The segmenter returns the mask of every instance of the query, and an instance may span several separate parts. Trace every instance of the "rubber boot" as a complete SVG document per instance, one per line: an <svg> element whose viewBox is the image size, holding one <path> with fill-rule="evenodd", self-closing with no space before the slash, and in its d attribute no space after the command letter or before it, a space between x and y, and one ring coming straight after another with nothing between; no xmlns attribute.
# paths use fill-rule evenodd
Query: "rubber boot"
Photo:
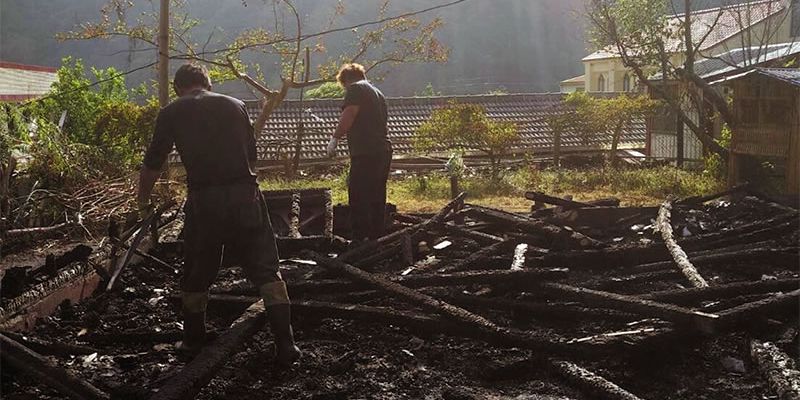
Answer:
<svg viewBox="0 0 800 400"><path fill-rule="evenodd" d="M271 330L275 338L276 358L276 363L285 366L289 366L299 359L301 355L301 351L295 344L291 322L291 304L276 304L266 308L267 316Z"/></svg>
<svg viewBox="0 0 800 400"><path fill-rule="evenodd" d="M199 354L206 342L205 312L184 312L183 335L183 340L178 344L177 349L180 353L190 357L193 357Z"/></svg>

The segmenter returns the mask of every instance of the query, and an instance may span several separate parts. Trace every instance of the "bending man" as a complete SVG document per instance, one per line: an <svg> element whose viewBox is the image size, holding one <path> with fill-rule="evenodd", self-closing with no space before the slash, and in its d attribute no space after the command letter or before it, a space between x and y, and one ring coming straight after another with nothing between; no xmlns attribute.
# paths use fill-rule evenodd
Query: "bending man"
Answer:
<svg viewBox="0 0 800 400"><path fill-rule="evenodd" d="M159 112L153 138L146 153L140 176L138 199L140 208L148 208L153 187L174 144L178 151L187 174L188 194L185 209L184 267L181 281L184 339L178 349L190 354L198 353L206 341L205 317L209 290L218 273L223 253L227 264L234 262L240 265L249 279L260 291L275 340L277 362L289 365L301 355L295 345L290 320L290 303L286 287L278 269L279 261L275 238L264 201L258 187L253 166L256 157L255 136L244 103L231 97L211 92L211 83L205 67L186 63L177 70L174 80L174 88L178 98Z"/></svg>

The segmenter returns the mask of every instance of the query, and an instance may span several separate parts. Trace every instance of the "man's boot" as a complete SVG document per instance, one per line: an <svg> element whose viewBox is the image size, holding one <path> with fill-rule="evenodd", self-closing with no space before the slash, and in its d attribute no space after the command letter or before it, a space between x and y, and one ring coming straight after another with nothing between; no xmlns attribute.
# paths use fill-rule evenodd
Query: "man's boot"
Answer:
<svg viewBox="0 0 800 400"><path fill-rule="evenodd" d="M183 340L178 345L178 351L189 356L194 356L199 354L206 342L205 312L184 312L183 335Z"/></svg>
<svg viewBox="0 0 800 400"><path fill-rule="evenodd" d="M267 315L273 335L275 339L276 357L276 362L281 365L290 365L299 359L301 353L299 349L295 344L291 322L291 305L288 304L272 305L266 309Z"/></svg>
<svg viewBox="0 0 800 400"><path fill-rule="evenodd" d="M286 285L282 280L265 284L260 287L260 292L264 301L266 311L271 330L275 339L276 357L276 362L281 365L290 365L300 358L301 353L299 349L295 344L291 322L291 306L286 289Z"/></svg>
<svg viewBox="0 0 800 400"><path fill-rule="evenodd" d="M194 356L199 354L206 342L206 328L205 323L208 292L183 292L182 297L184 322L183 325L183 340L177 346L178 351L189 356Z"/></svg>

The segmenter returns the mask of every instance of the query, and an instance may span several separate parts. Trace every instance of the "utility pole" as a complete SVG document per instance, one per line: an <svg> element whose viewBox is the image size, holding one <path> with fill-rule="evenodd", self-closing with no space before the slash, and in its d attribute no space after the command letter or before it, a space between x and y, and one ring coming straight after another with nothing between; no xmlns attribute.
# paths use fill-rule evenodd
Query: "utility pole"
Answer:
<svg viewBox="0 0 800 400"><path fill-rule="evenodd" d="M158 81L159 103L160 107L165 107L169 101L169 12L169 0L160 0L159 28L158 41L159 54L158 65Z"/></svg>

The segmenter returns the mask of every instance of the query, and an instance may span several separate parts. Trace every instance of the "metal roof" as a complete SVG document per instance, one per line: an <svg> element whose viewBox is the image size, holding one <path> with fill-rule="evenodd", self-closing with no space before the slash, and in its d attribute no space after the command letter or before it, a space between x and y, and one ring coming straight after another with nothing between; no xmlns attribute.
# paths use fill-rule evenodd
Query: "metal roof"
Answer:
<svg viewBox="0 0 800 400"><path fill-rule="evenodd" d="M57 79L56 68L22 64L0 61L0 101L13 102L19 102L43 96L50 91L50 87Z"/></svg>
<svg viewBox="0 0 800 400"><path fill-rule="evenodd" d="M758 68L757 71L759 74L775 79L780 80L794 86L800 86L800 69L796 68Z"/></svg>
<svg viewBox="0 0 800 400"><path fill-rule="evenodd" d="M763 0L694 11L692 15L692 39L699 51L707 50L716 46L746 29L786 9L786 3L781 0ZM619 56L617 49L612 47L596 51L582 60L587 61L615 58ZM664 44L668 52L677 52L683 50L683 40L679 35L675 35ZM667 26L671 29L677 31L683 24L684 14L678 14L667 17Z"/></svg>
<svg viewBox="0 0 800 400"><path fill-rule="evenodd" d="M433 110L452 102L481 104L491 119L516 123L522 139L515 145L516 150L534 151L538 149L549 151L553 146L553 133L546 122L546 117L555 114L569 113L562 101L565 95L558 93L544 94L517 94L439 97L387 98L389 137L393 144L395 155L413 153L412 140L417 128L430 117ZM320 159L325 157L326 146L337 125L340 114L341 100L313 100L304 102L286 101L272 114L258 141L259 159L263 161L277 161L293 152L299 122L302 117L306 131L302 141L302 159ZM611 138L607 136L584 138L577 134L565 133L562 137L562 149L574 150L608 148ZM641 119L632 123L623 133L619 148L645 148L645 121ZM248 109L253 119L259 113L258 102L249 101ZM338 147L339 155L347 155L346 145Z"/></svg>
<svg viewBox="0 0 800 400"><path fill-rule="evenodd" d="M712 58L703 59L695 62L694 67L695 73L704 79L716 81L726 76L743 72L756 66L767 64L773 61L800 54L800 42L792 42L771 45L767 46L755 46L748 48L737 48ZM661 73L657 73L648 79L653 80L661 80Z"/></svg>

